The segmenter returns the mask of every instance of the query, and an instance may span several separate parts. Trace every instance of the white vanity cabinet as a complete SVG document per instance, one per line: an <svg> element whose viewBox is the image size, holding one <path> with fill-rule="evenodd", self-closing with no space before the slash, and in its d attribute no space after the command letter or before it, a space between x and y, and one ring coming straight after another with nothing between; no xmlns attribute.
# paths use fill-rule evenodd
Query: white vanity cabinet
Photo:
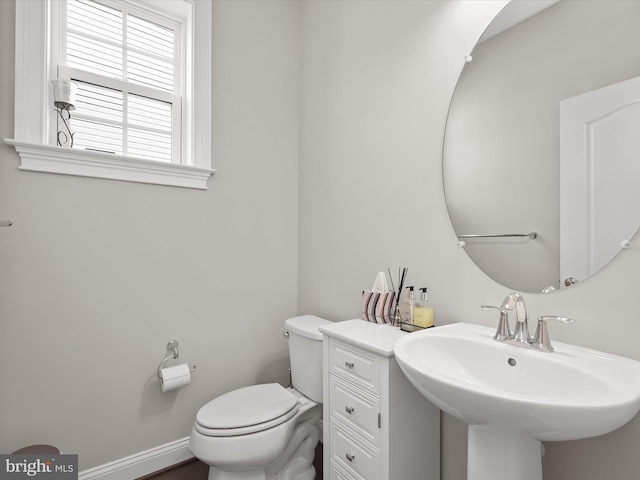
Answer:
<svg viewBox="0 0 640 480"><path fill-rule="evenodd" d="M393 355L393 346L396 340L407 333L388 325L380 325L360 320L348 320L318 327L323 334L324 360L323 424L324 480L440 480L440 411L422 396L410 383L400 369Z"/></svg>

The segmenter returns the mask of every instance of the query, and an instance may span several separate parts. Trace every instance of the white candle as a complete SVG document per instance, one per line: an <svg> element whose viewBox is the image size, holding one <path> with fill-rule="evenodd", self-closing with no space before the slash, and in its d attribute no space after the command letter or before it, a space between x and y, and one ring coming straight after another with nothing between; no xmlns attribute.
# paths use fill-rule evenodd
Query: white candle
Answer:
<svg viewBox="0 0 640 480"><path fill-rule="evenodd" d="M58 108L65 108L69 110L74 110L75 97L77 86L69 81L65 80L52 80L51 82L53 86L54 100L54 105Z"/></svg>

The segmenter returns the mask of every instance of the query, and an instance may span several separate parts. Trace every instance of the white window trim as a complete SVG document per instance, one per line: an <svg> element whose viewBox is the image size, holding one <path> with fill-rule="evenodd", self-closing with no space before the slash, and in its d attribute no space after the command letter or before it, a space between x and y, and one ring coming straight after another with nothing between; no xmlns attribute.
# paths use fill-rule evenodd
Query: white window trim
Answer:
<svg viewBox="0 0 640 480"><path fill-rule="evenodd" d="M16 26L15 103L14 138L4 140L15 147L21 158L19 169L33 171L92 177L202 189L208 189L208 179L216 172L211 167L211 1L181 0L189 3L193 9L193 45L198 45L193 50L194 77L192 110L190 116L192 138L183 138L191 152L189 164L171 164L109 154L55 146L48 143L50 137L49 124L51 107L48 80L49 75L50 23L50 2L56 0L16 1Z"/></svg>

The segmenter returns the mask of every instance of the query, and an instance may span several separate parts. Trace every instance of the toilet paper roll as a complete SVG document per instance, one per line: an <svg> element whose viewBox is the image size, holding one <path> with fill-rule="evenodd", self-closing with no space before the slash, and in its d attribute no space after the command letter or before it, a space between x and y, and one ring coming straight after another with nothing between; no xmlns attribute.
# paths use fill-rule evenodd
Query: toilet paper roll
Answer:
<svg viewBox="0 0 640 480"><path fill-rule="evenodd" d="M166 392L174 390L190 384L190 370L188 364L181 364L175 366L167 367L160 370L161 384L161 388L163 392Z"/></svg>

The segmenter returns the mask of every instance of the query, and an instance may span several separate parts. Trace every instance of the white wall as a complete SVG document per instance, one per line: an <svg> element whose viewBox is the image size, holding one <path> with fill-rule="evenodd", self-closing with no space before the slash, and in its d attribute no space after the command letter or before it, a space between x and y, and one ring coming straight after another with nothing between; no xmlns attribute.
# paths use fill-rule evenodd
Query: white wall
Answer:
<svg viewBox="0 0 640 480"><path fill-rule="evenodd" d="M214 124L212 136L216 173L207 192L16 171L19 160L10 147L0 144L0 216L14 219L15 227L0 230L0 451L9 452L29 443L46 442L79 454L83 469L188 435L197 408L212 397L234 387L262 381L286 381L286 345L281 335L283 319L297 312L324 315L334 320L357 317L361 290L371 285L377 271L408 265L411 283L430 286L438 324L464 320L492 326L496 319L478 305L500 301L509 290L485 277L456 245L443 198L440 160L446 110L464 59L501 2L457 1L306 1L302 7L302 48L299 41L299 3L256 0L214 3ZM557 295L526 295L531 316L558 313L576 318L577 324L553 329L554 338L637 358L640 252L633 248L593 278ZM639 468L640 421L635 420L615 433L595 439L547 445L544 480L633 480ZM0 139L13 136L13 1L0 3ZM162 395L153 375L169 337L180 338L182 360L199 365L192 385L174 394ZM465 479L466 428L446 415L443 420L443 480ZM301 47L303 54L301 79L298 61Z"/></svg>
<svg viewBox="0 0 640 480"><path fill-rule="evenodd" d="M443 132L449 101L464 60L502 2L456 1L377 1L345 0L338 2L307 1L303 10L303 36L304 42L300 179L299 310L337 320L358 316L360 291L371 286L376 272L399 266L409 266L409 284L429 286L438 324L463 321L495 326L496 315L480 310L480 304L500 302L509 291L483 274L456 244L456 239L448 218L443 196L441 161ZM637 285L640 275L640 249L631 249L588 281L552 295L530 294L525 295L531 318L550 313L573 317L577 322L570 326L555 326L552 338L640 359L636 338L639 334ZM546 444L544 480L634 480L640 468L640 459L635 453L640 443L640 420L636 420L610 435L582 441ZM443 480L465 479L466 427L446 415L443 419Z"/></svg>
<svg viewBox="0 0 640 480"><path fill-rule="evenodd" d="M0 217L13 219L15 225L0 232L0 451L7 453L33 443L52 443L66 453L78 453L81 470L188 436L197 409L217 394L255 382L288 381L286 342L282 336L284 319L296 314L298 124L299 120L299 6L291 1L215 1L213 11L213 166L219 170L204 191L18 171L19 159L13 148L0 143ZM1 1L0 6L0 139L13 137L14 1ZM155 371L172 336L180 340L180 360L198 366L190 386L174 393L161 394Z"/></svg>

